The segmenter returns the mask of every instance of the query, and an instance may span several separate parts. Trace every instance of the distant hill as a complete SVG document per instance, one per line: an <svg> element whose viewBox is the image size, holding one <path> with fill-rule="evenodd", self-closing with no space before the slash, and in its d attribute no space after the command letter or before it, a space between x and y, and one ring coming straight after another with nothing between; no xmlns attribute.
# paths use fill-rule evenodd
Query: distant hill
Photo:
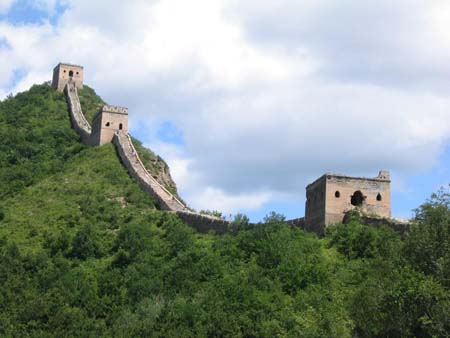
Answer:
<svg viewBox="0 0 450 338"><path fill-rule="evenodd" d="M347 225L338 224L329 228L325 237L320 239L298 228L287 226L282 215L271 213L260 223L252 226L244 215L238 215L226 235L197 234L174 214L158 210L154 201L137 186L121 163L112 144L96 147L85 147L71 126L65 96L44 83L0 102L0 337L162 337L167 338L232 337L251 338L268 337L449 337L450 330L450 195L442 190L418 208L415 222L404 241L389 227L375 228L362 224L356 215ZM176 186L164 161L134 140L135 145L148 170L168 189L176 194ZM87 87L79 92L83 111L90 120L103 100Z"/></svg>

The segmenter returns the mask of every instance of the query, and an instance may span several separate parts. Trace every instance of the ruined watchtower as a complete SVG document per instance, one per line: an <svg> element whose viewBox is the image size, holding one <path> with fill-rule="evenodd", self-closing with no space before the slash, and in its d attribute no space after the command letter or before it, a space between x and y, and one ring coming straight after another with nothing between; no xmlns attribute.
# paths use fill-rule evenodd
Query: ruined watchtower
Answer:
<svg viewBox="0 0 450 338"><path fill-rule="evenodd" d="M128 109L123 107L104 105L100 111L96 114L93 120L92 127L92 131L90 143L93 145L102 145L106 143L110 143L112 141L114 133L118 131L121 132L128 133Z"/></svg>
<svg viewBox="0 0 450 338"><path fill-rule="evenodd" d="M52 84L53 88L57 90L62 92L69 80L73 81L78 89L83 89L83 67L81 66L64 63L60 63L53 69L53 79Z"/></svg>
<svg viewBox="0 0 450 338"><path fill-rule="evenodd" d="M387 218L391 217L390 186L390 175L388 171L380 171L378 176L374 178L351 177L343 175L327 173L306 187L306 194L305 225L306 229L321 233L327 225L343 221L346 212L358 208L364 213L371 214Z"/></svg>

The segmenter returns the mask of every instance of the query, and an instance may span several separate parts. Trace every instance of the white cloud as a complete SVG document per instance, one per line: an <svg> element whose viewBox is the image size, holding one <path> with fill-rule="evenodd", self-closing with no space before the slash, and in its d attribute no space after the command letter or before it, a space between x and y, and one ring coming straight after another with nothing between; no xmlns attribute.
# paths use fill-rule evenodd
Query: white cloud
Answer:
<svg viewBox="0 0 450 338"><path fill-rule="evenodd" d="M207 203L216 203L224 211L258 207L282 194L294 195L301 200L307 182L326 171L373 175L381 168L393 168L399 175L418 172L433 165L450 136L450 96L448 89L450 74L450 3L441 0L431 3L418 0L380 1L375 6L354 0L344 4L338 0L306 1L282 0L278 1L166 0L120 2L111 7L110 1L71 0L57 25L12 26L6 23L0 24L0 37L5 37L11 48L0 49L0 87L5 91L17 69L27 70L27 76L17 84L16 90L23 90L33 83L51 78L51 69L59 60L85 65L85 79L110 103L128 106L130 110L131 128L168 161L183 196L193 206L204 208ZM158 125L169 119L184 133L184 146L162 144L157 137ZM40 1L51 10L56 1Z"/></svg>
<svg viewBox="0 0 450 338"><path fill-rule="evenodd" d="M16 0L1 0L0 3L0 14L2 14L7 13L12 6Z"/></svg>
<svg viewBox="0 0 450 338"><path fill-rule="evenodd" d="M224 193L222 190L211 187L201 187L195 194L191 196L190 204L199 210L203 209L225 211L226 214L231 213L235 214L236 213L244 210L248 211L257 209L270 200L271 194L263 192L263 193L240 194L232 195Z"/></svg>

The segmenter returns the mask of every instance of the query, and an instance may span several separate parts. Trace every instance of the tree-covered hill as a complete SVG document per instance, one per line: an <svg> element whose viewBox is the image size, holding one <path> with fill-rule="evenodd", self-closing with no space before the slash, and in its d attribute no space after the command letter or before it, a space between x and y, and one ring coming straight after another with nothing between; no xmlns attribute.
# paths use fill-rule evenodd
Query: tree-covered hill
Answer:
<svg viewBox="0 0 450 338"><path fill-rule="evenodd" d="M417 218L408 236L404 240L387 227L376 229L360 224L356 215L349 224L332 226L323 239L286 225L282 216L274 213L258 225L249 225L246 217L239 215L227 235L199 235L172 214L157 210L154 201L141 191L122 166L112 145L90 148L81 144L76 133L72 130L64 96L44 84L0 102L0 337L9 337L269 337L450 337L450 195L443 189L417 209ZM83 108L90 119L102 101L89 87L79 93ZM167 165L155 155L139 146L139 151L149 170L167 170Z"/></svg>

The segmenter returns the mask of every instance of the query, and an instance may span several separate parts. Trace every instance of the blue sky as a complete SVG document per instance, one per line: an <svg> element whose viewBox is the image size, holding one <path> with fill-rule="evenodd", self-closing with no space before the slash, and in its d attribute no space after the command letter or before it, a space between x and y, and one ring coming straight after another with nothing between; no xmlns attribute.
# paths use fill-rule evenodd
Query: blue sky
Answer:
<svg viewBox="0 0 450 338"><path fill-rule="evenodd" d="M327 171L359 176L376 176L380 169L392 170L392 215L405 218L433 192L450 181L450 3L439 0L432 3L416 0L381 1L371 4L353 0L344 3L336 0L308 1L282 0L275 2L264 0L255 1L193 0L188 3L180 0L131 1L110 5L110 1L65 0L4 0L0 5L0 97L29 88L32 84L50 80L53 66L62 61L85 65L85 82L94 88L108 103L129 106L131 133L168 161L183 198L196 209L219 209L226 214L242 212L257 221L273 210L293 219L304 215L304 189L307 184Z"/></svg>

